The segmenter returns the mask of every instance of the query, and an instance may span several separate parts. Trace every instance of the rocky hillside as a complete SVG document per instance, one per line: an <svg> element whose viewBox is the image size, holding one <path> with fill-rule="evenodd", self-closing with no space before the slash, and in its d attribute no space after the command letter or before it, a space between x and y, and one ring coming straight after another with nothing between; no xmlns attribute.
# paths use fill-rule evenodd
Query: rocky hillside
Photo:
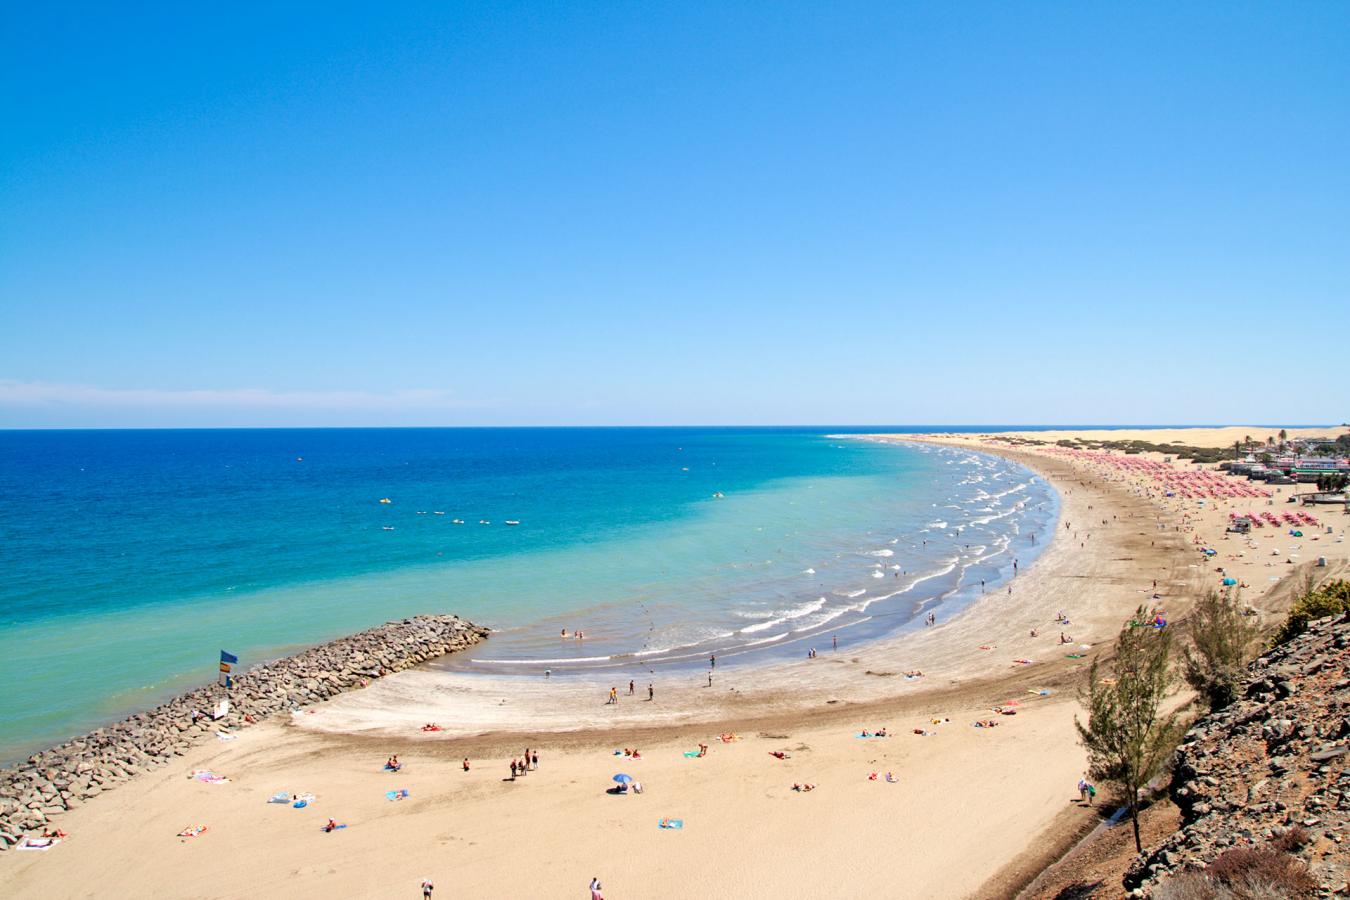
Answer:
<svg viewBox="0 0 1350 900"><path fill-rule="evenodd" d="M1350 768L1350 672L1350 617L1340 616L1317 621L1301 636L1268 652L1251 665L1238 702L1195 723L1175 756L1170 794L1182 813L1182 829L1135 860L1124 882L1132 896L1164 898L1265 896L1257 893L1229 892L1234 870L1264 865L1270 878L1284 886L1268 896L1350 896Z"/></svg>

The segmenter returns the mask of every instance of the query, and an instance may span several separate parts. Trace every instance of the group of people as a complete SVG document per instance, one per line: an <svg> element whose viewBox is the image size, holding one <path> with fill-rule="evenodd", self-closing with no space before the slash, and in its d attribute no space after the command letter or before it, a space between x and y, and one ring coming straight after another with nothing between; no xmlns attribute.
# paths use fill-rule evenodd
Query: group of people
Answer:
<svg viewBox="0 0 1350 900"><path fill-rule="evenodd" d="M606 704L607 705L617 705L619 701L619 697L617 687L611 687ZM654 700L654 688L653 684L649 683L648 688L648 701ZM635 693L635 682L630 680L628 688L628 695L632 697Z"/></svg>
<svg viewBox="0 0 1350 900"><path fill-rule="evenodd" d="M538 768L539 760L537 752L526 748L521 759L513 758L510 763L511 781L515 781L517 777L526 775L530 770ZM465 759L465 771L468 771L468 760Z"/></svg>

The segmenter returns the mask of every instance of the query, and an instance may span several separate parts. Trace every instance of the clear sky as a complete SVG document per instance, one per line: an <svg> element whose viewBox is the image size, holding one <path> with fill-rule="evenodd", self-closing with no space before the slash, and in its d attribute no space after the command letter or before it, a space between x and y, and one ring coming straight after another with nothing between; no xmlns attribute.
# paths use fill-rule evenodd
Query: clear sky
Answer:
<svg viewBox="0 0 1350 900"><path fill-rule="evenodd" d="M624 3L9 5L0 37L0 426L437 424L1339 422L1350 416L1345 343L1350 317L1350 5L1343 3Z"/></svg>

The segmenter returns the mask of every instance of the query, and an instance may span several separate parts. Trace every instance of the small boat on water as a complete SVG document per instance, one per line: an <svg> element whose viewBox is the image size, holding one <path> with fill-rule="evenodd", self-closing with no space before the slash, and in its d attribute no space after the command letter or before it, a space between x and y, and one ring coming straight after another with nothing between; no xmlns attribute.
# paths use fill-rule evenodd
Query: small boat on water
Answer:
<svg viewBox="0 0 1350 900"><path fill-rule="evenodd" d="M446 512L442 511L433 511L433 514L439 516L444 516Z"/></svg>
<svg viewBox="0 0 1350 900"><path fill-rule="evenodd" d="M725 497L724 492L718 491L711 496L716 499L721 499Z"/></svg>
<svg viewBox="0 0 1350 900"><path fill-rule="evenodd" d="M516 526L520 524L519 520L505 520L505 525L510 526Z"/></svg>
<svg viewBox="0 0 1350 900"><path fill-rule="evenodd" d="M394 531L396 527L392 526L384 526L383 525L382 530L387 531Z"/></svg>
<svg viewBox="0 0 1350 900"><path fill-rule="evenodd" d="M379 501L380 504L392 504L392 499L385 497L387 498L381 498Z"/></svg>
<svg viewBox="0 0 1350 900"><path fill-rule="evenodd" d="M481 525L490 525L491 523L489 520L481 519L479 521L480 526Z"/></svg>
<svg viewBox="0 0 1350 900"><path fill-rule="evenodd" d="M417 516L418 515L428 515L427 511L416 511Z"/></svg>
<svg viewBox="0 0 1350 900"><path fill-rule="evenodd" d="M452 524L460 525L465 524L464 520L457 518L452 519Z"/></svg>

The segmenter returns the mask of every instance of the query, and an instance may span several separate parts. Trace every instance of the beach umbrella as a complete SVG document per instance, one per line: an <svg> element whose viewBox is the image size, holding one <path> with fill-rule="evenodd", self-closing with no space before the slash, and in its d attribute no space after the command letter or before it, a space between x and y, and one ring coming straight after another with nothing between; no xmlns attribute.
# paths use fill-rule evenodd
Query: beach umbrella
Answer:
<svg viewBox="0 0 1350 900"><path fill-rule="evenodd" d="M625 784L633 781L632 776L625 774L617 774L613 776L613 781L621 784Z"/></svg>

